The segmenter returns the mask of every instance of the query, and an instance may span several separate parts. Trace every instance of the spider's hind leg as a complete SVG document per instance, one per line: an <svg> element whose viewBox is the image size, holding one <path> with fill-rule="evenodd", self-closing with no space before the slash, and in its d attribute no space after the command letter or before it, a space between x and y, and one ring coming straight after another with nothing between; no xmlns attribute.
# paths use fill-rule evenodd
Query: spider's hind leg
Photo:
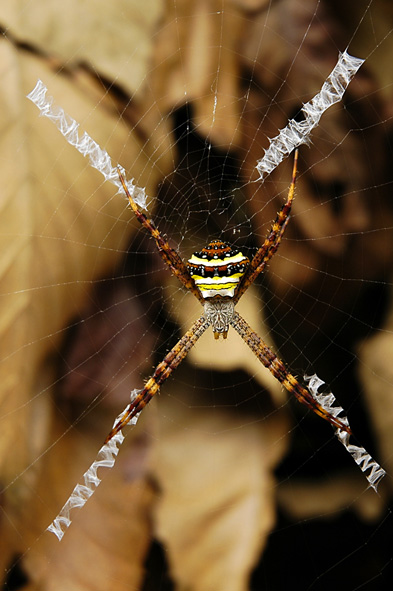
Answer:
<svg viewBox="0 0 393 591"><path fill-rule="evenodd" d="M137 416L150 401L159 391L162 384L166 381L187 355L190 350L210 325L209 320L203 315L195 321L191 327L172 349L168 352L164 359L158 364L150 378L147 381L143 389L138 391L136 395L131 402L126 408L106 438L105 444L109 442L112 438Z"/></svg>

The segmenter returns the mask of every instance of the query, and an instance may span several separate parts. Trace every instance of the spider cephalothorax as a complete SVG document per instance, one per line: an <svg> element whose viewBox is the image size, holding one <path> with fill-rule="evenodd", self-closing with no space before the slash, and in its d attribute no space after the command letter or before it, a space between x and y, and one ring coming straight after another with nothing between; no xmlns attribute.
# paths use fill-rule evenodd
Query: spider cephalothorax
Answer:
<svg viewBox="0 0 393 591"><path fill-rule="evenodd" d="M234 316L234 303L233 299L228 297L224 298L217 296L214 298L207 298L204 304L204 315L213 329L215 339L218 339L221 334L226 340L229 327Z"/></svg>

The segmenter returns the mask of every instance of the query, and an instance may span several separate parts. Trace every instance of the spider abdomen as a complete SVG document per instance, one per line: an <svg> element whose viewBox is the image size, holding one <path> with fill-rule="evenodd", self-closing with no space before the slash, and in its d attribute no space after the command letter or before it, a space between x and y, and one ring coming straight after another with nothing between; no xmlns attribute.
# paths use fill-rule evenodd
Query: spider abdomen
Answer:
<svg viewBox="0 0 393 591"><path fill-rule="evenodd" d="M191 276L194 280L201 293L204 298L210 298L218 296L223 297L233 297L237 285L244 274L249 264L249 259L241 253L241 251L220 240L216 240L211 242L199 252L195 252L189 260L187 266Z"/></svg>

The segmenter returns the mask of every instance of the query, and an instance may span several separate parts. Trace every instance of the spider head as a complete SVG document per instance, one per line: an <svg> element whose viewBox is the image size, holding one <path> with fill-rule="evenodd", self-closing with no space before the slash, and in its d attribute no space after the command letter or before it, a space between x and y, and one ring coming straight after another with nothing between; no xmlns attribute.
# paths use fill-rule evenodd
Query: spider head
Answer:
<svg viewBox="0 0 393 591"><path fill-rule="evenodd" d="M240 280L243 276L249 264L249 259L245 256L237 249L224 242L215 239L199 252L195 252L189 260L187 266L191 276L202 295L205 299L218 298L233 298L236 287Z"/></svg>

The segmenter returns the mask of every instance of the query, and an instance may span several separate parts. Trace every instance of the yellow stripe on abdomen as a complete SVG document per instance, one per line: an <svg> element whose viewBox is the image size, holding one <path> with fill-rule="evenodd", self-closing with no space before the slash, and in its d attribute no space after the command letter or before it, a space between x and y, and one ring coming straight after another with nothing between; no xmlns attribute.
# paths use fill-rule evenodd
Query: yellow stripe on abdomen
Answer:
<svg viewBox="0 0 393 591"><path fill-rule="evenodd" d="M221 241L217 240L212 242L206 247L199 252L194 253L188 261L188 268L192 278L204 298L214 297L218 296L225 297L233 297L236 287L243 276L249 264L249 259L238 250Z"/></svg>

